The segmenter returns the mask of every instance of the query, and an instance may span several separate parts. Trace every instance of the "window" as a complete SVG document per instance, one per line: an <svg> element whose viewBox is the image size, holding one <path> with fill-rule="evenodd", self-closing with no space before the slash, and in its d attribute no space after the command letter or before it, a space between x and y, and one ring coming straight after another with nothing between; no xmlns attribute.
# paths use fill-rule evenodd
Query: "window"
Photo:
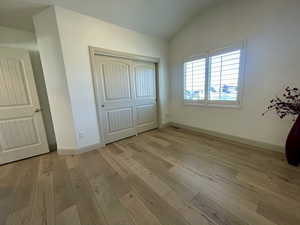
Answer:
<svg viewBox="0 0 300 225"><path fill-rule="evenodd" d="M241 81L241 73L242 69L241 65L243 48L239 47L240 48L233 48L216 52L217 53L208 54L208 56L188 61L184 63L184 99L187 104L204 104L213 105L218 104L233 105L237 105L240 103Z"/></svg>
<svg viewBox="0 0 300 225"><path fill-rule="evenodd" d="M210 80L209 91L209 100L216 101L237 101L238 99L239 73L240 75L240 56L241 50L235 51L210 57L210 71L209 76Z"/></svg>
<svg viewBox="0 0 300 225"><path fill-rule="evenodd" d="M184 75L185 79L183 80L185 81L184 96L185 100L194 101L200 101L205 100L205 94L206 66L206 58L202 58L204 59L199 59L187 62L184 65Z"/></svg>

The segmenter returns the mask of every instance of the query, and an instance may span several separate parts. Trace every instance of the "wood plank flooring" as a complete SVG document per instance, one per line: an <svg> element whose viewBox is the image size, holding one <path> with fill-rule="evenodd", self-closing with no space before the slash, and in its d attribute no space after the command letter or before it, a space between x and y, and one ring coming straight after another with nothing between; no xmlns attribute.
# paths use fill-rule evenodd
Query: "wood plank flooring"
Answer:
<svg viewBox="0 0 300 225"><path fill-rule="evenodd" d="M0 167L0 225L300 225L300 168L291 167L285 162L283 154L256 149L231 143L185 130L172 128L152 131L108 145L106 148L76 156L61 156L53 153L5 165Z"/></svg>

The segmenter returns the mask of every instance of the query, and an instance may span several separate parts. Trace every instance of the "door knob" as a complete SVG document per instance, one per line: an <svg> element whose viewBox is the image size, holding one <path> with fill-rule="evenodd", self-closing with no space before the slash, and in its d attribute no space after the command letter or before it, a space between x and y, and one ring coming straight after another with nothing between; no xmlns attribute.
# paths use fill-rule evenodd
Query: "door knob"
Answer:
<svg viewBox="0 0 300 225"><path fill-rule="evenodd" d="M100 106L103 108L106 106L104 104Z"/></svg>
<svg viewBox="0 0 300 225"><path fill-rule="evenodd" d="M35 113L41 112L43 110L41 109L35 109Z"/></svg>

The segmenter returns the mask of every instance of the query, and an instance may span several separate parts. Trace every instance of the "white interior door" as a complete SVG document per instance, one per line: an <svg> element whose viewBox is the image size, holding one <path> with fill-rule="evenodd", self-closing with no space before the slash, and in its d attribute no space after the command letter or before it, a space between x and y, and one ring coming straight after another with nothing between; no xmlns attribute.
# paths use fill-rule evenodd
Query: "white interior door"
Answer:
<svg viewBox="0 0 300 225"><path fill-rule="evenodd" d="M157 127L157 118L155 80L155 65L150 63L135 62L131 60L95 55L94 59L95 71L94 75L95 87L97 98L98 113L100 114L100 124L104 138L105 144L131 136L137 135L140 132L155 128Z"/></svg>
<svg viewBox="0 0 300 225"><path fill-rule="evenodd" d="M22 159L49 152L47 141L38 98L30 60L28 52L20 49L4 48L0 48L0 164L2 164Z"/></svg>
<svg viewBox="0 0 300 225"><path fill-rule="evenodd" d="M129 60L100 56L95 56L96 70L96 81L98 97L98 111L100 114L101 124L105 143L108 143L137 134L135 127L135 121L136 113L134 103L134 90L132 86L132 64Z"/></svg>
<svg viewBox="0 0 300 225"><path fill-rule="evenodd" d="M133 63L135 94L136 94L135 99L136 112L137 116L136 121L137 131L138 133L146 131L152 129L157 128L158 125L157 120L157 115L156 92L156 75L155 66L153 63L135 62Z"/></svg>

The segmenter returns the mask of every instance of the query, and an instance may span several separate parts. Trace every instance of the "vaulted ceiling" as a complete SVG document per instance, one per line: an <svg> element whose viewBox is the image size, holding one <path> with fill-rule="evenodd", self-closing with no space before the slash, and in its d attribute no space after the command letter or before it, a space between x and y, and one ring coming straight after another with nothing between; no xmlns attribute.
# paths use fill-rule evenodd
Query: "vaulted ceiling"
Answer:
<svg viewBox="0 0 300 225"><path fill-rule="evenodd" d="M143 33L167 39L171 37L186 23L192 18L207 8L223 0L0 0L0 25L8 26L33 31L32 15L33 15L50 5L56 5L79 12L79 13L91 16L127 28Z"/></svg>

